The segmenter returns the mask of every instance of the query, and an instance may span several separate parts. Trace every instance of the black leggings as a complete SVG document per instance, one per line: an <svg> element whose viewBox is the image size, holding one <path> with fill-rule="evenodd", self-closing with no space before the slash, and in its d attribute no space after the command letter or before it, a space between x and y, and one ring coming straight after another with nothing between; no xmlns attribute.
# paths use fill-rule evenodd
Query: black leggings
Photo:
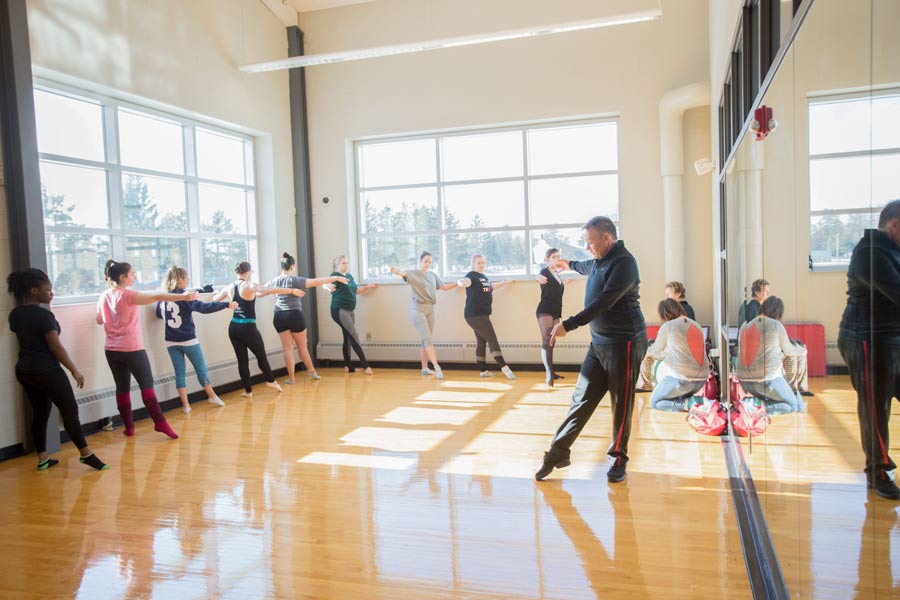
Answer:
<svg viewBox="0 0 900 600"><path fill-rule="evenodd" d="M542 342L542 361L544 365L548 382L552 380L555 374L555 370L553 362L553 346L549 345L552 330L555 324L559 322L559 319L545 313L537 313L537 318L541 334Z"/></svg>
<svg viewBox="0 0 900 600"><path fill-rule="evenodd" d="M360 360L363 368L368 368L369 364L362 348L359 342L358 334L355 327L355 317L353 311L336 307L331 307L331 316L334 322L340 326L343 334L342 353L345 367L352 370L350 348L356 353Z"/></svg>
<svg viewBox="0 0 900 600"><path fill-rule="evenodd" d="M258 365L267 382L274 382L275 379L266 356L264 341L255 323L239 323L232 321L229 326L229 338L234 349L238 365L239 374L245 390L248 393L252 391L250 376L249 359L248 350L253 353L257 360Z"/></svg>
<svg viewBox="0 0 900 600"><path fill-rule="evenodd" d="M487 368L486 361L486 346L489 346L492 355L501 368L507 364L503 357L497 337L491 322L489 316L477 316L475 317L467 317L465 320L473 330L476 336L476 359L480 370L484 372Z"/></svg>
<svg viewBox="0 0 900 600"><path fill-rule="evenodd" d="M140 390L153 389L154 381L149 358L145 350L138 350L129 352L105 350L106 358L115 382L116 394L129 394L131 385L131 376L133 375L138 384Z"/></svg>
<svg viewBox="0 0 900 600"><path fill-rule="evenodd" d="M65 430L69 437L78 449L86 448L87 444L82 431L73 390L70 381L62 368L58 367L52 371L38 372L24 372L16 371L16 377L24 389L27 398L32 406L33 416L31 427L31 432L35 450L39 453L46 452L46 434L48 421L51 413L51 403L56 405L62 417Z"/></svg>

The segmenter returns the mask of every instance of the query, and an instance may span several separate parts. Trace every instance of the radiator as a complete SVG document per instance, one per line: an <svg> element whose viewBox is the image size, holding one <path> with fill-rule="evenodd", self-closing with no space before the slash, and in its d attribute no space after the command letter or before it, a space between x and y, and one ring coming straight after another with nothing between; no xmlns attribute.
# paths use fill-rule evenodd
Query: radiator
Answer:
<svg viewBox="0 0 900 600"><path fill-rule="evenodd" d="M420 358L420 344L416 342L360 342L369 361L400 362L418 362ZM541 345L537 342L513 342L505 343L501 340L500 344L505 360L512 364L541 364ZM440 342L434 344L440 363L475 363L475 342ZM584 359L589 343L585 342L569 343L560 341L555 345L554 362L560 364L581 364ZM342 361L341 342L320 341L317 346L317 358L327 360ZM494 363L489 355L488 362ZM355 361L355 354L350 353Z"/></svg>

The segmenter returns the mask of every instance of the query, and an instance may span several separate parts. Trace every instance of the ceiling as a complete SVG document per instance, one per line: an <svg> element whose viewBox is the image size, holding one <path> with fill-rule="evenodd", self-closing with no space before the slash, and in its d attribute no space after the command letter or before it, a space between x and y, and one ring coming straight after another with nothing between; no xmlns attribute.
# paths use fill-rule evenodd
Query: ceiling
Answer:
<svg viewBox="0 0 900 600"><path fill-rule="evenodd" d="M366 3L374 1L375 0L286 0L286 2L292 5L296 11L300 13L333 8L341 6Z"/></svg>

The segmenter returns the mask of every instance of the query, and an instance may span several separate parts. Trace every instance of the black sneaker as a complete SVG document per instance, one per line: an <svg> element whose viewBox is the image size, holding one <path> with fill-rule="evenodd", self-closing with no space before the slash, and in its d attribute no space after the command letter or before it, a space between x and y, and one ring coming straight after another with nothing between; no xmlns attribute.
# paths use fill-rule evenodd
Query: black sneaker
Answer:
<svg viewBox="0 0 900 600"><path fill-rule="evenodd" d="M607 478L610 483L617 483L623 481L626 476L626 462L621 459L616 459L612 463L607 473Z"/></svg>
<svg viewBox="0 0 900 600"><path fill-rule="evenodd" d="M551 450L552 451L545 452L541 468L535 473L535 479L539 481L543 480L552 472L554 468L563 468L570 465L570 459L567 457L563 457Z"/></svg>
<svg viewBox="0 0 900 600"><path fill-rule="evenodd" d="M900 487L899 489L891 479L878 479L873 482L871 486L879 496L889 499L896 500L900 499Z"/></svg>

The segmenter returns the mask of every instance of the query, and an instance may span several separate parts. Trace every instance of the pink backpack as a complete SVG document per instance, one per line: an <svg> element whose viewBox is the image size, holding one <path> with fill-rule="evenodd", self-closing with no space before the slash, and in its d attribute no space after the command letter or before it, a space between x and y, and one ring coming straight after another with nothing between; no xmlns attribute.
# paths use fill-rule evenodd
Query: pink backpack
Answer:
<svg viewBox="0 0 900 600"><path fill-rule="evenodd" d="M731 417L733 430L739 437L755 437L764 434L772 420L767 413L765 405L756 406L749 403L745 403L735 400L732 404Z"/></svg>
<svg viewBox="0 0 900 600"><path fill-rule="evenodd" d="M698 433L713 436L718 436L722 434L725 429L727 424L725 411L718 400L715 400L708 404L699 404L691 407L687 417L687 422L692 429Z"/></svg>

